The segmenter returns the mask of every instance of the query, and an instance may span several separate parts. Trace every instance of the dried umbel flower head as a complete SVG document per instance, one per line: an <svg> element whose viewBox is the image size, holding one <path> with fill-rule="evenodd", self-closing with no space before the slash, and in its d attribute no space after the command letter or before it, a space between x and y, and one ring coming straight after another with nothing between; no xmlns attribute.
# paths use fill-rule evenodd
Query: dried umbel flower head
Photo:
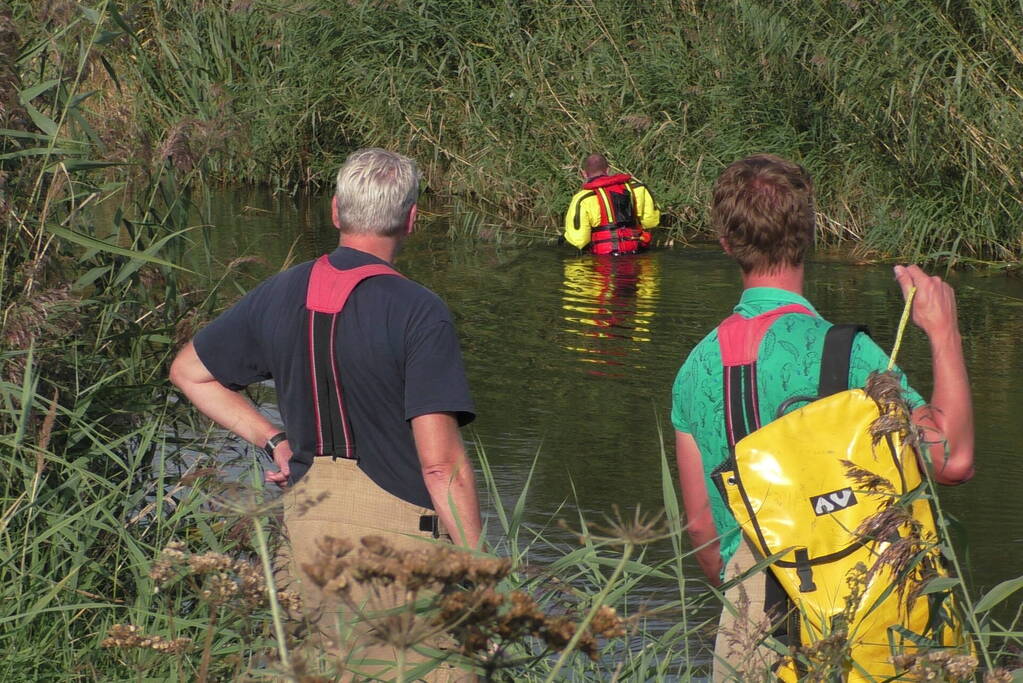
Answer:
<svg viewBox="0 0 1023 683"><path fill-rule="evenodd" d="M197 574L212 572L219 572L227 570L233 566L234 562L231 558L225 555L213 552L208 552L202 555L191 555L188 559L188 567L191 572Z"/></svg>
<svg viewBox="0 0 1023 683"><path fill-rule="evenodd" d="M168 544L161 552L158 558L149 571L149 576L157 583L157 590L170 579L178 575L178 568L187 563L188 557L185 544L177 540Z"/></svg>
<svg viewBox="0 0 1023 683"><path fill-rule="evenodd" d="M302 606L301 596L297 592L284 590L277 593L277 598L278 602L287 613L294 614L300 614Z"/></svg>
<svg viewBox="0 0 1023 683"><path fill-rule="evenodd" d="M664 510L653 514L648 514L637 505L631 518L623 517L618 505L612 505L612 514L606 517L606 524L594 524L593 528L600 533L579 533L580 544L588 540L613 546L636 546L648 544L669 537L670 533L664 523ZM567 529L567 524L561 521L560 526Z"/></svg>
<svg viewBox="0 0 1023 683"><path fill-rule="evenodd" d="M189 576L204 578L201 589L197 591L201 598L216 606L222 606L236 600L238 606L248 611L266 604L268 593L264 575L261 568L255 563L219 553L190 554L183 542L175 541L166 546L150 569L149 574L156 584L155 591L159 591L173 579Z"/></svg>
<svg viewBox="0 0 1023 683"><path fill-rule="evenodd" d="M893 656L892 661L896 668L903 670L914 680L932 680L961 681L972 680L979 662L975 656L966 654L950 649L942 649Z"/></svg>
<svg viewBox="0 0 1023 683"><path fill-rule="evenodd" d="M384 537L368 536L361 539L360 547L355 553L351 541L326 537L318 541L318 554L315 562L303 565L302 569L318 587L324 588L331 584L340 589L351 580L361 584L372 584L379 587L397 584L406 590L444 590L468 582L483 585L493 585L505 578L511 570L510 560L473 555L448 544L438 544L414 550L397 550Z"/></svg>
<svg viewBox="0 0 1023 683"><path fill-rule="evenodd" d="M101 643L101 647L127 649L131 648L150 649L165 654L176 654L186 652L191 648L192 639L185 637L166 639L161 636L144 634L137 625L115 624L108 631L107 637Z"/></svg>
<svg viewBox="0 0 1023 683"><path fill-rule="evenodd" d="M238 594L238 585L233 578L224 572L221 572L210 576L207 580L206 586L200 595L211 604L215 606L220 606L225 604Z"/></svg>
<svg viewBox="0 0 1023 683"><path fill-rule="evenodd" d="M615 608L605 605L601 605L591 621L590 626L592 631L601 636L607 638L613 638L624 637L626 633L623 620L616 612Z"/></svg>
<svg viewBox="0 0 1023 683"><path fill-rule="evenodd" d="M493 670L505 654L506 646L526 638L537 638L547 650L564 649L576 634L578 619L565 613L549 617L531 596L521 591L500 591L499 584L512 572L510 559L476 555L442 542L410 550L396 548L387 538L371 536L363 538L356 549L350 541L328 538L319 540L316 560L302 567L311 580L325 591L333 590L362 620L362 627L372 639L397 647L412 647L446 630L461 644L463 654L474 658ZM599 657L598 637L615 638L625 634L624 622L610 606L598 608L588 628L577 638L576 647L591 658ZM349 588L358 583L367 601L357 604Z"/></svg>
<svg viewBox="0 0 1023 683"><path fill-rule="evenodd" d="M348 540L326 536L316 540L318 553L315 562L303 564L301 568L314 584L328 593L339 593L348 589L347 571L350 563L348 556L354 545Z"/></svg>

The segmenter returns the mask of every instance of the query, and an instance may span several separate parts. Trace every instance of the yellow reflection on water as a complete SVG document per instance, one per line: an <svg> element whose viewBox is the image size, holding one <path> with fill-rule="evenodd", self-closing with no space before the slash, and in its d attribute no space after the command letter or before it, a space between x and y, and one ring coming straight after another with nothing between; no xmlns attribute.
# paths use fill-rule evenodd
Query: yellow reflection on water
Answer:
<svg viewBox="0 0 1023 683"><path fill-rule="evenodd" d="M591 364L640 367L642 346L652 341L651 333L659 287L658 261L647 254L616 256L586 255L565 260L562 299L563 318L567 324L564 331L575 338L575 343L564 345L565 349L577 354L577 360ZM591 374L607 374L592 369Z"/></svg>

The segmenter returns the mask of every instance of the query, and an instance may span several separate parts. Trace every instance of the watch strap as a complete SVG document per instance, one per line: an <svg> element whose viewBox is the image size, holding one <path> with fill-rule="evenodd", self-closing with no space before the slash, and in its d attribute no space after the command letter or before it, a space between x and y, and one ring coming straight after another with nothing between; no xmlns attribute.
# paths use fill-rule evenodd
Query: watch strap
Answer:
<svg viewBox="0 0 1023 683"><path fill-rule="evenodd" d="M287 439L287 435L284 431L280 431L268 438L263 448L267 455L272 460L274 456L274 451L279 444Z"/></svg>

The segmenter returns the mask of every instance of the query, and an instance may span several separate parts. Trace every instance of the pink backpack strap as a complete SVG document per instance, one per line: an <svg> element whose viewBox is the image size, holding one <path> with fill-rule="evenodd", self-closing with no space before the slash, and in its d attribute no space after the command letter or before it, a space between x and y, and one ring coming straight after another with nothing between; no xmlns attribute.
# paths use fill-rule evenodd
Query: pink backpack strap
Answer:
<svg viewBox="0 0 1023 683"><path fill-rule="evenodd" d="M726 436L730 450L734 449L735 444L747 435L761 427L757 389L756 364L759 347L766 332L779 317L791 313L815 316L811 310L801 304L789 304L750 318L735 313L718 326L718 341L724 367L723 380L724 410Z"/></svg>
<svg viewBox="0 0 1023 683"><path fill-rule="evenodd" d="M378 275L394 275L402 277L396 270L385 264L372 264L345 270L336 269L330 262L327 255L323 255L314 263L307 290L306 305L307 310L323 313L334 314L341 311L354 288L364 279Z"/></svg>
<svg viewBox="0 0 1023 683"><path fill-rule="evenodd" d="M751 318L746 318L736 313L721 323L718 328L718 340L724 366L748 365L755 362L760 343L767 330L780 316L792 313L800 313L813 316L815 315L811 310L800 304L789 304Z"/></svg>
<svg viewBox="0 0 1023 683"><path fill-rule="evenodd" d="M305 304L308 311L309 368L312 385L312 401L317 437L316 455L330 455L334 457L355 458L355 444L344 406L335 343L339 316L353 290L359 283L368 278L381 275L403 276L391 267L383 264L374 264L343 270L335 268L325 254L314 263L308 284Z"/></svg>

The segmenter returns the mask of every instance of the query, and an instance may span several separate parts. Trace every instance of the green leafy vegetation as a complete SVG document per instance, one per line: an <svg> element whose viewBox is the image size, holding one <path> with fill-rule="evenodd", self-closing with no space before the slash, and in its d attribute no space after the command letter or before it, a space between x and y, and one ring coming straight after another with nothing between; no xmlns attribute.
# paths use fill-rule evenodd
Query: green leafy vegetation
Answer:
<svg viewBox="0 0 1023 683"><path fill-rule="evenodd" d="M603 150L617 167L647 181L670 217L668 239L686 239L704 233L709 184L725 164L752 152L769 151L796 159L810 170L818 185L821 239L855 239L862 255L940 260L950 264L1018 261L1021 249L1023 163L1015 151L1023 120L1023 21L1017 4L1003 0L934 3L845 0L783 4L753 0L707 3L654 0L625 7L609 0L559 2L366 0L213 1L153 0L125 5L114 18L115 3L52 0L45 3L12 2L14 21L30 44L17 59L21 69L53 48L50 39L71 40L92 17L104 16L92 37L77 85L93 94L79 109L92 128L93 163L170 160L178 171L197 172L205 181L260 183L285 191L327 186L344 155L356 146L379 145L413 154L426 169L430 190L469 201L506 231L553 235L577 179L576 166L585 154ZM31 135L45 135L64 122L41 113L56 86L51 73L19 89L20 115ZM30 157L46 150L31 136L8 142L6 153Z"/></svg>
<svg viewBox="0 0 1023 683"><path fill-rule="evenodd" d="M169 388L165 372L173 349L234 294L223 285L236 264L214 263L208 228L190 220L212 182L260 182L285 191L327 182L342 155L355 145L380 144L415 154L427 168L432 188L529 226L552 225L572 184L575 159L596 148L658 187L682 237L699 231L708 180L725 161L764 148L802 159L820 180L826 224L886 253L948 253L950 260L1018 257L1019 160L1003 148L1018 126L1018 15L994 16L999 7L856 3L791 6L771 14L759 3L735 2L711 10L684 3L609 4L421 3L140 2L131 4L54 1L0 3L0 218L3 228L0 290L0 680L226 680L274 673L315 680L290 653L301 644L268 577L277 508L263 490L222 479L225 445ZM661 459L665 518L626 514L603 525L577 520L578 546L522 523L529 487L505 508L482 450L479 460L490 495L493 554L510 562L493 587L508 601L519 590L560 628L549 641L526 632L456 660L498 680L685 680L707 673L702 646L717 599L685 572L680 512L667 459ZM1019 667L1020 613L995 617L1022 586L1016 578L969 604L971 634L990 667ZM653 542L673 544L669 561L654 561L644 551ZM642 588L652 581L668 588L655 605L646 604ZM482 237L482 217L466 210L462 230ZM554 558L541 567L531 559L540 551Z"/></svg>

